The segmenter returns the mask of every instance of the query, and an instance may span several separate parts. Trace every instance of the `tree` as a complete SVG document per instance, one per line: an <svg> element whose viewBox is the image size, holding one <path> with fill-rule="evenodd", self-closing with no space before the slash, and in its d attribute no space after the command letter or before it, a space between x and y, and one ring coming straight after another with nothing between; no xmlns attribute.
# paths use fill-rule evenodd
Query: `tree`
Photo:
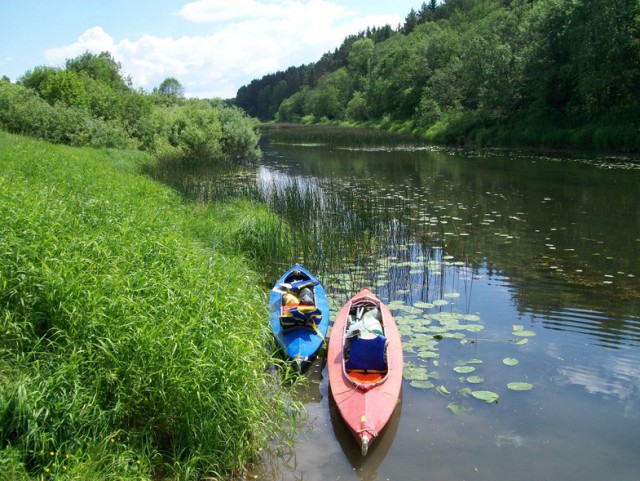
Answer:
<svg viewBox="0 0 640 481"><path fill-rule="evenodd" d="M348 55L348 68L352 71L354 75L364 76L368 75L375 46L373 41L369 38L362 38L354 42Z"/></svg>
<svg viewBox="0 0 640 481"><path fill-rule="evenodd" d="M305 104L305 95L308 90L307 86L302 89L285 100L281 103L275 118L276 121L281 122L299 122L305 114L304 108Z"/></svg>
<svg viewBox="0 0 640 481"><path fill-rule="evenodd" d="M177 98L184 98L184 88L178 80L173 77L169 77L162 81L158 88L158 92L159 94Z"/></svg>
<svg viewBox="0 0 640 481"><path fill-rule="evenodd" d="M369 116L366 100L361 92L357 91L354 94L352 98L347 105L346 110L346 117L351 120L359 121L363 121L368 120Z"/></svg>
<svg viewBox="0 0 640 481"><path fill-rule="evenodd" d="M89 95L87 91L87 83L84 77L76 72L67 70L57 72L53 75L48 76L41 86L40 96L46 100L49 104L54 105L59 102L69 107L82 108L89 109Z"/></svg>
<svg viewBox="0 0 640 481"><path fill-rule="evenodd" d="M406 35L410 34L415 28L418 24L419 17L417 12L412 8L409 13L405 19L404 25L402 28L402 32Z"/></svg>
<svg viewBox="0 0 640 481"><path fill-rule="evenodd" d="M306 110L317 118L327 117L329 119L342 119L348 101L352 93L352 80L346 68L340 68L334 72L327 74L320 79L318 86L307 95L308 106Z"/></svg>
<svg viewBox="0 0 640 481"><path fill-rule="evenodd" d="M131 84L131 78L123 78L121 74L121 65L113 59L109 52L104 51L97 55L86 51L86 52L72 59L67 59L66 64L66 70L80 73L84 73L95 80L111 86L113 88L128 88Z"/></svg>
<svg viewBox="0 0 640 481"><path fill-rule="evenodd" d="M17 83L33 90L40 94L42 91L43 85L47 82L48 78L58 73L60 69L47 66L39 66L31 70L27 71L24 75L19 78Z"/></svg>

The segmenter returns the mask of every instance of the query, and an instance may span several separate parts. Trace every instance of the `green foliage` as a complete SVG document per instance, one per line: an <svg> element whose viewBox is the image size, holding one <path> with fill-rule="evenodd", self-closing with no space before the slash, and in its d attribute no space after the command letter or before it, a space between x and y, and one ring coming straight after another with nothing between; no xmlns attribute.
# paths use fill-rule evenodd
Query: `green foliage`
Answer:
<svg viewBox="0 0 640 481"><path fill-rule="evenodd" d="M347 105L346 110L346 118L351 120L358 121L366 121L369 117L368 105L364 96L361 92L355 92L353 96Z"/></svg>
<svg viewBox="0 0 640 481"><path fill-rule="evenodd" d="M244 466L297 409L285 398L267 369L271 360L264 346L269 340L265 292L257 287L256 276L234 244L257 250L274 228L261 225L267 214L254 217L247 228L215 231L224 253L205 238L198 240L198 225L214 225L219 216L215 210L200 212L182 204L176 193L136 173L150 158L137 151L79 150L0 133L0 303L0 476L4 479L154 479L165 476L177 479L199 479L204 476L224 477ZM249 218L250 205L231 209Z"/></svg>
<svg viewBox="0 0 640 481"><path fill-rule="evenodd" d="M11 132L43 138L52 142L77 146L88 145L96 147L138 148L163 156L180 156L201 160L216 158L258 157L260 153L257 146L259 138L255 122L235 107L230 107L219 101L185 100L183 88L175 78L168 78L150 95L131 89L129 80L122 77L119 64L106 52L96 55L87 52L74 59L68 59L64 70L47 67L37 67L25 74L16 86L4 81L0 86L0 127Z"/></svg>
<svg viewBox="0 0 640 481"><path fill-rule="evenodd" d="M305 68L310 73L296 91L278 105L278 121L300 121L306 119L366 121L381 126L411 121L429 138L440 141L509 144L516 138L527 139L525 145L567 147L579 144L595 149L628 150L638 143L639 132L640 84L640 3L623 0L542 0L486 1L450 0L437 5L425 3L419 11L412 10L397 31L380 40L370 32L347 38L340 49ZM525 118L540 125L528 127L526 137L513 130L508 136L505 131ZM271 88L270 79L266 77L252 84L253 96L260 97L262 88ZM251 98L244 98L238 103L251 112ZM577 135L589 141L572 141Z"/></svg>
<svg viewBox="0 0 640 481"><path fill-rule="evenodd" d="M59 102L68 107L72 107L84 109L88 109L89 105L89 98L87 82L83 81L81 74L73 71L59 71L54 74L47 77L47 78L40 87L41 91L40 96L50 104L54 105Z"/></svg>
<svg viewBox="0 0 640 481"><path fill-rule="evenodd" d="M177 98L184 98L184 88L178 80L173 77L168 77L160 84L157 90L160 95L162 95Z"/></svg>
<svg viewBox="0 0 640 481"><path fill-rule="evenodd" d="M57 103L53 106L41 98L32 90L19 85L2 82L0 86L0 127L10 132L42 138L55 143L63 143L76 146L85 145L96 147L128 148L136 145L135 140L131 138L121 124L117 122L93 117L85 109L74 107L68 107L61 103Z"/></svg>
<svg viewBox="0 0 640 481"><path fill-rule="evenodd" d="M264 266L274 266L273 259L285 259L292 258L292 248L295 244L288 226L280 217L271 212L264 206L254 204L245 200L235 200L224 204L218 204L206 208L199 220L193 223L192 227L199 237L208 245L212 246L218 251L232 256L244 255L251 261L253 268L265 275L265 284L271 279L276 278L281 274L279 265L278 271L264 272Z"/></svg>
<svg viewBox="0 0 640 481"><path fill-rule="evenodd" d="M179 105L166 107L158 106L154 109L153 120L157 133L153 147L154 152L161 157L166 156L173 157L177 156L200 161L217 158L232 159L241 156L255 158L259 156L257 145L259 138L256 132L256 123L237 108L202 100L191 99Z"/></svg>
<svg viewBox="0 0 640 481"><path fill-rule="evenodd" d="M304 114L304 105L306 89L299 92L297 92L287 99L286 99L280 104L275 120L279 122L299 122Z"/></svg>
<svg viewBox="0 0 640 481"><path fill-rule="evenodd" d="M318 118L325 117L328 119L342 119L344 116L344 110L347 100L351 96L352 84L350 76L345 68L341 68L336 71L322 77L319 82L317 88L308 91L305 97L305 102L304 107L306 112L311 114Z"/></svg>
<svg viewBox="0 0 640 481"><path fill-rule="evenodd" d="M129 84L131 83L129 79L123 77L121 71L121 65L114 60L109 52L104 51L99 54L93 54L87 50L86 52L72 59L67 59L66 64L66 71L74 72L84 74L96 81L116 89L127 89Z"/></svg>
<svg viewBox="0 0 640 481"><path fill-rule="evenodd" d="M26 72L23 76L18 79L18 83L37 92L39 94L41 94L43 90L43 86L49 78L59 72L59 69L52 67L44 66L41 66L33 68L35 69Z"/></svg>
<svg viewBox="0 0 640 481"><path fill-rule="evenodd" d="M353 77L354 84L354 88L358 90L365 89L367 78L370 73L371 64L375 46L374 41L370 38L361 38L354 42L348 54L348 67Z"/></svg>

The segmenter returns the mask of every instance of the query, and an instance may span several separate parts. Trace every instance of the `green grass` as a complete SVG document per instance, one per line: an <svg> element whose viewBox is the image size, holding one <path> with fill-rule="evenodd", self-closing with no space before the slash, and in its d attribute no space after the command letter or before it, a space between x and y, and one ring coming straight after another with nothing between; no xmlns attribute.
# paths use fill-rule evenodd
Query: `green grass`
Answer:
<svg viewBox="0 0 640 481"><path fill-rule="evenodd" d="M192 223L192 228L199 238L219 252L234 256L243 255L260 276L260 284L271 287L274 280L280 277L284 271L291 266L282 260L292 258L293 237L288 225L281 216L276 215L265 206L245 199L231 199L226 202L204 206L198 221Z"/></svg>
<svg viewBox="0 0 640 481"><path fill-rule="evenodd" d="M197 479L203 476L228 476L243 469L278 432L296 410L271 374L265 290L258 287L257 274L248 268L240 247L233 252L198 238L217 213L182 203L175 192L137 173L151 159L136 151L80 149L54 145L0 132L0 297L0 479ZM236 230L221 242L241 244L244 233ZM245 240L257 251L263 239Z"/></svg>

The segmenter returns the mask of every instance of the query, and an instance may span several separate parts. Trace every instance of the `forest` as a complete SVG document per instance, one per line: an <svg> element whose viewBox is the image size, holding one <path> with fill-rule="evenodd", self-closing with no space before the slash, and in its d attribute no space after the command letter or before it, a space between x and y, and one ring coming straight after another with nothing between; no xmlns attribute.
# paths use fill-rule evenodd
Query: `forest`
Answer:
<svg viewBox="0 0 640 481"><path fill-rule="evenodd" d="M365 125L412 132L432 141L452 144L518 146L614 151L639 151L640 140L640 2L632 0L432 0L410 11L401 25L370 28L346 38L340 46L315 62L267 75L240 88L235 99L236 105L263 121L306 123L328 122L350 125Z"/></svg>

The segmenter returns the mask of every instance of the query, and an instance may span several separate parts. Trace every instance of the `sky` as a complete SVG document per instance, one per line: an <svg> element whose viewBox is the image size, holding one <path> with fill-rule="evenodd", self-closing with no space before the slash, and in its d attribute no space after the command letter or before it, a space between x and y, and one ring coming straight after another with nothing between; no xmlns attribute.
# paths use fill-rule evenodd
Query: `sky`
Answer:
<svg viewBox="0 0 640 481"><path fill-rule="evenodd" d="M423 0L191 0L0 0L0 77L7 76L13 82L35 67L46 65L63 68L67 58L73 58L87 51L94 53L109 51L114 59L121 64L121 72L131 77L134 87L150 92L169 76L175 78L184 86L186 96L204 98L233 98L239 88L264 75L319 60L322 55L337 48L347 36L374 26L389 24L394 28L404 21L411 8L418 10Z"/></svg>

